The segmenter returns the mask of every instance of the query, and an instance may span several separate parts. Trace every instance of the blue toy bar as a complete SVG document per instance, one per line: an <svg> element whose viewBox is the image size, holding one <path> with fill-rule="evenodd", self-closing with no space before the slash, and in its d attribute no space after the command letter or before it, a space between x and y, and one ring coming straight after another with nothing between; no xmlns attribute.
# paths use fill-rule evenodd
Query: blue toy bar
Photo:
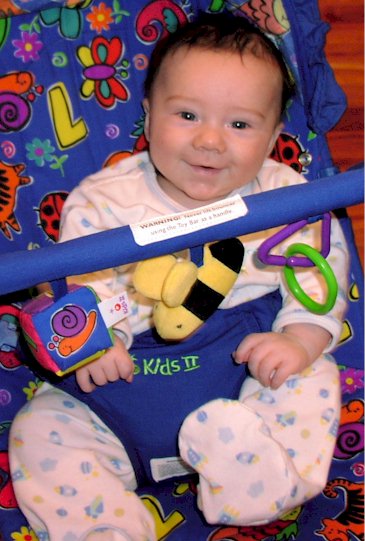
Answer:
<svg viewBox="0 0 365 541"><path fill-rule="evenodd" d="M302 185L282 188L244 198L248 211L246 215L227 222L209 227L174 238L165 239L142 246L135 242L131 227L125 226L63 243L31 251L24 250L2 255L0 262L0 294L5 294L27 288L42 282L61 279L67 276L82 274L150 258L218 240L250 233L294 222L312 216L316 216L337 208L347 207L362 202L364 197L363 170L358 169L326 178L318 179Z"/></svg>

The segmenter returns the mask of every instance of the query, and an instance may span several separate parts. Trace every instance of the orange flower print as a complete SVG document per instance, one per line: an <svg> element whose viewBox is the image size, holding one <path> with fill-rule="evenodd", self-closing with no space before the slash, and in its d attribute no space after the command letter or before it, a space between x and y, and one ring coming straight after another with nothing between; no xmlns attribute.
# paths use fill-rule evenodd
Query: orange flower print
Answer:
<svg viewBox="0 0 365 541"><path fill-rule="evenodd" d="M95 30L99 34L104 30L106 31L110 29L110 25L113 21L112 14L113 12L111 8L106 6L105 2L101 2L98 6L93 6L91 9L91 13L86 16L86 18L90 23L91 30Z"/></svg>

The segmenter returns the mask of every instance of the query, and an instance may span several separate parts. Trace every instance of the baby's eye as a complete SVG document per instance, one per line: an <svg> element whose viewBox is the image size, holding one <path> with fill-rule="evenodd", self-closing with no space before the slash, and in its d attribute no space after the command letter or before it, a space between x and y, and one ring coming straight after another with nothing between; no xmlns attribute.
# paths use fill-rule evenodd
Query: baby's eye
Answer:
<svg viewBox="0 0 365 541"><path fill-rule="evenodd" d="M250 126L245 122L243 121L235 121L231 124L233 128L238 129L240 130L245 129Z"/></svg>
<svg viewBox="0 0 365 541"><path fill-rule="evenodd" d="M195 114L192 113L187 111L182 111L180 114L181 118L185 120L192 121L194 121L196 118Z"/></svg>

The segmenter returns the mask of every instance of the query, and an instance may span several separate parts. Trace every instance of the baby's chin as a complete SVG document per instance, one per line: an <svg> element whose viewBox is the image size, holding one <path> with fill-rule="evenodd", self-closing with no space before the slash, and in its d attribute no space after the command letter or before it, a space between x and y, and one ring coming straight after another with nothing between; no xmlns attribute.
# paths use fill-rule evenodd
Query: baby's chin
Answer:
<svg viewBox="0 0 365 541"><path fill-rule="evenodd" d="M204 180L197 179L192 182L191 186L182 186L181 188L165 177L161 175L157 177L159 185L162 191L176 203L190 209L211 204L226 198L232 192L225 193L217 183L214 183L212 177L209 183L209 176L213 177L208 171Z"/></svg>

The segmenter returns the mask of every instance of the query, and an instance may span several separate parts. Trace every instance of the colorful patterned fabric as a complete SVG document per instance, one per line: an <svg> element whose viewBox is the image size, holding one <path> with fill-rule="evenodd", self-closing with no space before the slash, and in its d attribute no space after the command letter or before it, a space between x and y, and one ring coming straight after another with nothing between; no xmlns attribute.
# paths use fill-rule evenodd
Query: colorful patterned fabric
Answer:
<svg viewBox="0 0 365 541"><path fill-rule="evenodd" d="M280 137L273 154L275 158L284 161L312 180L335 173L324 135L337 122L345 108L345 100L324 57L323 46L327 27L319 18L317 2L313 0L253 0L232 2L228 0L113 0L56 1L52 0L0 0L0 254L51 246L57 240L60 211L67 195L83 177L146 147L143 132L142 86L149 55L158 37L190 18L200 9L217 12L227 9L251 18L282 48L300 89L287 114L285 131ZM138 492L155 517L159 539L204 541L309 540L317 539L351 541L364 539L363 494L363 451L364 443L362 274L354 246L350 223L345 217L342 222L350 247L353 261L348 294L349 308L336 358L341 372L343 407L336 448L328 483L323 494L268 526L252 527L207 526L197 508L195 478L183 484L163 483L144 487ZM22 363L29 360L29 354L19 335L17 324L18 303L30 294L26 291L6 295L0 301L0 540L37 541L17 506L9 476L7 445L9 427L16 411L33 395L41 377Z"/></svg>

